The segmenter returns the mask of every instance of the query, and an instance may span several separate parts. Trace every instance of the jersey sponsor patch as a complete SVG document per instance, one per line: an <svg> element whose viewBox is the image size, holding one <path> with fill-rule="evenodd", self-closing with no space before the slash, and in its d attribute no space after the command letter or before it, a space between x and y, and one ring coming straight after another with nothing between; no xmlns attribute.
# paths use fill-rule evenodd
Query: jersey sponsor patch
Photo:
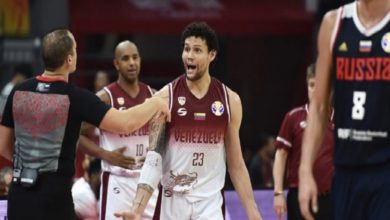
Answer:
<svg viewBox="0 0 390 220"><path fill-rule="evenodd" d="M390 32L387 32L382 38L381 44L382 48L386 53L390 53Z"/></svg>
<svg viewBox="0 0 390 220"><path fill-rule="evenodd" d="M113 190L114 194L120 194L120 188L118 187L114 187Z"/></svg>
<svg viewBox="0 0 390 220"><path fill-rule="evenodd" d="M364 130L360 130L345 128L338 128L337 133L337 137L344 140L349 139L355 141L366 142L370 142L374 140L375 139L385 139L389 136L387 131L378 131Z"/></svg>
<svg viewBox="0 0 390 220"><path fill-rule="evenodd" d="M348 50L348 48L346 42L344 42L341 44L340 45L338 49L340 52L347 52Z"/></svg>
<svg viewBox="0 0 390 220"><path fill-rule="evenodd" d="M48 92L50 89L50 84L48 83L44 83L40 82L37 84L36 91L43 92Z"/></svg>
<svg viewBox="0 0 390 220"><path fill-rule="evenodd" d="M124 105L125 101L124 97L119 97L118 96L117 101L119 105Z"/></svg>
<svg viewBox="0 0 390 220"><path fill-rule="evenodd" d="M179 105L183 106L186 102L186 97L182 96L180 96L179 98L178 96L178 101Z"/></svg>
<svg viewBox="0 0 390 220"><path fill-rule="evenodd" d="M184 108L179 108L177 112L179 116L183 116L187 115L187 110Z"/></svg>
<svg viewBox="0 0 390 220"><path fill-rule="evenodd" d="M214 115L219 116L221 116L224 112L224 104L223 106L222 102L218 101L216 101L212 104L211 109Z"/></svg>

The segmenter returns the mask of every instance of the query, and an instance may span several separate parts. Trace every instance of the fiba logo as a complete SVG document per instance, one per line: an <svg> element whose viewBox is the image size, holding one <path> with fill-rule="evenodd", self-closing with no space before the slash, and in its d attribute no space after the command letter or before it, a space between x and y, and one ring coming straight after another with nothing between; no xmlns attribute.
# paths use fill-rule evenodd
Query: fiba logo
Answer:
<svg viewBox="0 0 390 220"><path fill-rule="evenodd" d="M221 116L224 112L224 106L220 101L216 101L212 104L211 109L214 115L219 116Z"/></svg>
<svg viewBox="0 0 390 220"><path fill-rule="evenodd" d="M381 44L383 49L386 53L390 53L390 32L389 32L385 34L382 38Z"/></svg>

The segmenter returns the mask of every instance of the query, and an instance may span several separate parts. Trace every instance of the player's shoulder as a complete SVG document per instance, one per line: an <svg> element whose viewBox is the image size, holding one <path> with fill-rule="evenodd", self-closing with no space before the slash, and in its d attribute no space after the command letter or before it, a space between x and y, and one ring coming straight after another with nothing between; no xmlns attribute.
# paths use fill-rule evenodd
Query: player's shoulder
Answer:
<svg viewBox="0 0 390 220"><path fill-rule="evenodd" d="M337 20L345 16L352 16L353 10L354 12L353 7L355 6L355 2L354 2L338 7L340 8L333 9L325 13L322 23L329 26L334 26Z"/></svg>
<svg viewBox="0 0 390 220"><path fill-rule="evenodd" d="M138 81L138 85L141 87L154 89L155 88L151 88L153 87L148 84L142 81Z"/></svg>
<svg viewBox="0 0 390 220"><path fill-rule="evenodd" d="M110 96L108 92L106 91L108 90L102 89L96 93L96 95L99 99L108 104L111 104Z"/></svg>
<svg viewBox="0 0 390 220"><path fill-rule="evenodd" d="M149 94L154 95L157 91L158 90L152 87L152 86L142 81L138 81L139 87L143 89L144 90L148 91L148 93L151 93Z"/></svg>
<svg viewBox="0 0 390 220"><path fill-rule="evenodd" d="M241 101L239 94L224 84L221 85L225 86L230 102L232 102L234 105L234 102L240 103Z"/></svg>
<svg viewBox="0 0 390 220"><path fill-rule="evenodd" d="M166 85L162 88L154 93L153 96L157 96L164 99L168 101L169 99L170 92L168 91L170 91L170 87L168 83L167 85Z"/></svg>
<svg viewBox="0 0 390 220"><path fill-rule="evenodd" d="M293 117L299 114L306 113L308 111L307 107L308 109L307 105L303 105L301 106L295 107L289 111L287 112L286 116L291 117Z"/></svg>

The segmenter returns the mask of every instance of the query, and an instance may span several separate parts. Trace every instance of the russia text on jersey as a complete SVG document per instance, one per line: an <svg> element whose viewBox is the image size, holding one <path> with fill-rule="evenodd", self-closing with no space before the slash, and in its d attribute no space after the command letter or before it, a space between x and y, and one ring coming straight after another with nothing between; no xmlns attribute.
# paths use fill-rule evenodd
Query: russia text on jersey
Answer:
<svg viewBox="0 0 390 220"><path fill-rule="evenodd" d="M390 81L390 58L384 57L359 58L342 57L336 57L336 76L337 80L354 81L366 81L379 80Z"/></svg>

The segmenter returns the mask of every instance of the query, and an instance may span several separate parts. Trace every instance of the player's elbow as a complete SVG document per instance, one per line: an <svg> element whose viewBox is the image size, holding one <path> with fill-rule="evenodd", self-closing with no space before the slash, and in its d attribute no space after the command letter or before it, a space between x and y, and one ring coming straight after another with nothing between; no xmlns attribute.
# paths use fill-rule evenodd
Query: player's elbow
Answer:
<svg viewBox="0 0 390 220"><path fill-rule="evenodd" d="M227 170L228 170L229 175L233 175L237 172L242 172L242 170L247 170L246 166L243 160L241 161L232 162L230 163L228 162Z"/></svg>

